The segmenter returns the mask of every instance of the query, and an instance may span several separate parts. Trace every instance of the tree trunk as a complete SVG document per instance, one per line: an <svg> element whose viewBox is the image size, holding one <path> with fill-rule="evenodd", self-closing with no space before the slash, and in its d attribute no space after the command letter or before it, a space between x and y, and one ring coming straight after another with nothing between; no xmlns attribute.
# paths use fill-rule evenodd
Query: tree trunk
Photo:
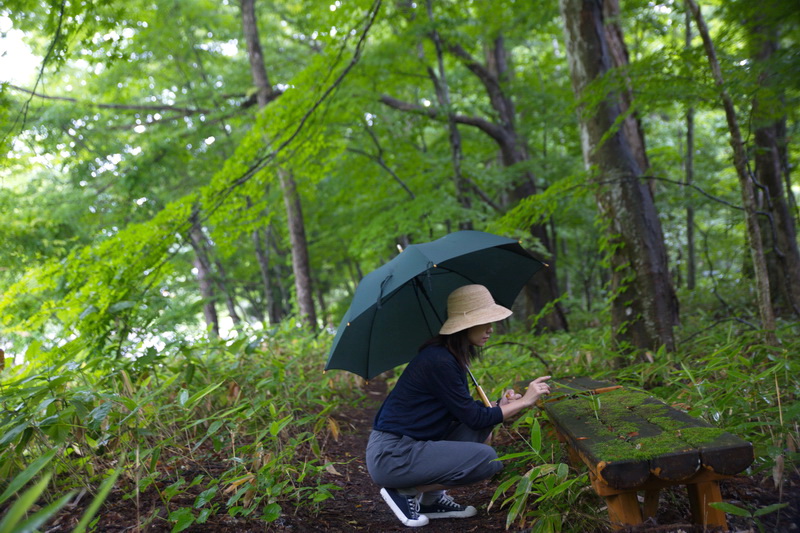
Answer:
<svg viewBox="0 0 800 533"><path fill-rule="evenodd" d="M765 190L759 210L770 214L768 219L762 217L759 222L764 240L764 250L773 304L778 313L793 313L800 316L800 256L795 225L783 186L783 177L788 170L784 165L783 153L785 144L786 116L776 118L768 103L763 102L758 93L753 102L753 119L755 126L755 160L756 180ZM751 38L754 46L754 59L757 64L768 62L778 49L779 43L776 29L761 25L753 27ZM768 95L773 92L773 103L781 102L781 94L774 94L777 90L771 82L769 72L763 72L759 78L759 83Z"/></svg>
<svg viewBox="0 0 800 533"><path fill-rule="evenodd" d="M314 302L309 259L300 199L296 189L296 184L290 172L279 168L280 180L284 198L290 240L292 248L292 261L299 312L304 322L311 327L316 326L316 316Z"/></svg>
<svg viewBox="0 0 800 533"><path fill-rule="evenodd" d="M199 225L197 214L193 213L191 221L192 225L190 229L190 243L195 253L195 257L193 262L197 273L197 277L201 296L203 300L203 310L204 316L207 326L216 337L220 336L219 322L215 304L216 297L214 292L212 275L208 258L205 247L205 238Z"/></svg>
<svg viewBox="0 0 800 533"><path fill-rule="evenodd" d="M277 169L285 202L290 237L293 266L299 311L304 322L313 327L316 323L309 259L300 199L293 176L282 169ZM260 108L265 107L273 95L264 62L255 13L255 0L242 0L243 33L246 41L252 77L258 91L258 103Z"/></svg>
<svg viewBox="0 0 800 533"><path fill-rule="evenodd" d="M722 100L731 137L734 163L739 180L752 261L755 274L759 313L767 342L773 344L777 343L775 332L775 319L771 299L769 281L763 247L752 180L748 170L746 155L742 138L732 99L727 93L719 64L716 58L716 52L700 9L694 0L686 0L692 12L704 45L714 79Z"/></svg>
<svg viewBox="0 0 800 533"><path fill-rule="evenodd" d="M274 325L280 321L282 317L279 306L278 306L272 293L272 286L270 268L270 250L269 239L270 227L266 228L267 236L262 239L262 230L258 228L252 231L252 238L263 284L264 306L267 311L269 323Z"/></svg>
<svg viewBox="0 0 800 533"><path fill-rule="evenodd" d="M461 138L451 105L449 89L445 72L441 40L438 31L434 28L429 35L435 46L438 68L438 75L429 66L428 73L433 83L439 105L447 114L448 129L454 175L453 179L458 202L466 212L470 211L472 206L469 198L466 194L466 188L461 170L462 154L462 147ZM431 24L435 25L432 7L432 0L427 0L427 12ZM470 220L459 221L459 229L466 230L474 229Z"/></svg>
<svg viewBox="0 0 800 533"><path fill-rule="evenodd" d="M215 253L213 262L217 270L217 276L214 277L216 284L224 296L227 309L234 326L238 326L241 322L238 312L237 312L233 293L228 286L228 278L224 266L221 261L217 258ZM209 244L209 240L206 234L199 228L202 236L206 244Z"/></svg>
<svg viewBox="0 0 800 533"><path fill-rule="evenodd" d="M590 110L580 106L580 128L585 163L596 182L596 197L602 214L608 225L612 278L612 323L614 340L621 345L628 343L635 348L655 350L664 345L669 350L674 349L673 327L678 318L677 303L669 271L663 235L650 188L641 180L647 155L636 152L644 149L643 137L635 121L631 126L620 128L604 140L628 105L620 95L612 93ZM604 7L609 8L602 0L559 0L564 21L568 56L574 92L580 102L588 95L587 86L617 65L623 65L627 54L623 48L620 29L605 19Z"/></svg>
<svg viewBox="0 0 800 533"><path fill-rule="evenodd" d="M686 133L685 188L686 215L687 257L686 271L687 281L687 289L694 290L696 283L696 265L694 223L694 207L690 188L693 182L694 164L694 107L690 105L686 115ZM692 33L691 26L691 13L687 7L685 15L685 46L688 50L691 46Z"/></svg>

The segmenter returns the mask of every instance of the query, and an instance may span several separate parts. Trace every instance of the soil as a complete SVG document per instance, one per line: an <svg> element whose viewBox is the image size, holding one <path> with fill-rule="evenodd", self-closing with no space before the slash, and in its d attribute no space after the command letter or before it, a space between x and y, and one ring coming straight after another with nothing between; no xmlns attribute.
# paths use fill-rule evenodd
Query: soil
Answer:
<svg viewBox="0 0 800 533"><path fill-rule="evenodd" d="M385 383L375 381L368 386L363 407L334 414L341 430L338 440L330 439L322 452L334 465L334 470L325 474L324 482L342 487L315 512L307 507L294 508L290 502L282 502L283 514L271 523L252 518L231 517L223 512L212 516L203 524L194 524L184 531L191 532L340 533L363 532L405 532L413 530L400 524L379 495L379 489L369 477L364 460L365 448L374 415L386 393ZM742 507L757 509L782 501L791 504L779 513L772 513L758 518L765 533L800 533L800 476L795 469L784 483L782 497L775 488L770 475L738 477L720 483L724 501ZM123 499L123 490L114 490L100 511L95 530L103 532L169 532L173 527L165 520L166 513L155 491L149 490L140 495L140 509L146 510L137 515L132 499ZM427 533L455 533L505 531L506 511L497 505L487 509L499 481L493 479L469 487L448 491L456 500L475 506L479 511L477 516L466 519L446 519L432 521L421 530ZM623 533L691 533L704 531L690 523L689 505L684 489L678 487L662 491L658 515L640 526L624 529ZM41 531L51 533L71 531L83 514L85 503L65 509ZM592 513L596 518L596 527L587 533L610 531L603 500L587 490L588 498L596 498ZM752 519L728 514L729 531L739 533L760 531L759 525ZM495 434L495 445L513 444L513 438L508 432L500 431ZM186 501L172 500L177 505L191 506L196 494L186 494ZM159 515L145 526L136 528L142 516L150 516ZM204 464L202 470L212 472L221 469L222 465ZM509 531L530 531L513 527Z"/></svg>

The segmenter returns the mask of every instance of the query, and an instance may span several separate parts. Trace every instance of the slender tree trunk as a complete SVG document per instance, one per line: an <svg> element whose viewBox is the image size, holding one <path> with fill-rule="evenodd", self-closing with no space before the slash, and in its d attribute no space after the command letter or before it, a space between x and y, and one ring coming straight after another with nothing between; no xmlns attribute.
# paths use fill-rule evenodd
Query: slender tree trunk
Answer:
<svg viewBox="0 0 800 533"><path fill-rule="evenodd" d="M235 302L232 291L229 289L226 272L222 263L219 259L215 257L214 262L218 275L214 278L220 290L224 296L228 312L234 325L237 326L241 323L241 319L236 309Z"/></svg>
<svg viewBox="0 0 800 533"><path fill-rule="evenodd" d="M686 229L687 241L687 262L686 266L687 286L688 290L694 290L696 283L696 266L694 224L694 206L690 188L693 182L694 166L694 107L690 105L687 111L686 118L686 149L685 172ZM690 10L686 8L685 19L685 46L688 50L691 46L692 33L691 26L691 15Z"/></svg>
<svg viewBox="0 0 800 533"><path fill-rule="evenodd" d="M304 322L312 327L316 325L316 319L311 281L309 258L300 198L292 174L282 169L278 169L279 178L286 208L291 246L292 259L299 312ZM270 85L263 57L255 13L255 0L242 0L243 32L246 40L252 78L257 88L258 103L260 108L264 108L274 94Z"/></svg>
<svg viewBox="0 0 800 533"><path fill-rule="evenodd" d="M280 169L282 187L289 230L290 241L292 245L292 261L299 312L307 324L312 326L316 325L316 315L314 302L309 258L301 205L295 182L290 172Z"/></svg>
<svg viewBox="0 0 800 533"><path fill-rule="evenodd" d="M447 119L452 162L453 166L455 191L458 202L468 213L471 209L471 203L469 198L466 194L466 188L462 174L461 165L463 155L461 138L450 102L450 93L445 71L441 39L438 32L435 27L429 35L435 46L438 69L438 74L429 68L428 73L434 85L435 91L439 105L447 114ZM427 12L431 24L435 24L432 6L432 0L427 0ZM465 220L458 224L461 230L469 230L473 228L471 221Z"/></svg>
<svg viewBox="0 0 800 533"><path fill-rule="evenodd" d="M270 268L269 269L270 262L269 235L270 229L266 227L267 239L262 239L262 229L256 228L252 233L252 238L258 263L262 281L264 298L264 306L267 311L270 324L276 324L282 319L272 293L272 286Z"/></svg>
<svg viewBox="0 0 800 533"><path fill-rule="evenodd" d="M643 137L635 122L608 135L628 105L620 95L612 93L590 110L580 106L580 127L585 163L596 179L597 200L604 218L608 222L612 273L612 321L614 338L617 343L628 343L636 348L655 350L664 345L669 350L674 349L673 325L678 321L677 303L669 271L663 235L650 188L641 180L647 155L636 153L644 148ZM627 57L619 28L605 19L604 9L609 9L602 0L560 0L561 13L564 19L568 58L574 90L579 102L587 96L589 84L604 75Z"/></svg>
<svg viewBox="0 0 800 533"><path fill-rule="evenodd" d="M767 342L774 344L778 341L775 335L775 319L771 301L769 280L759 224L753 184L748 170L746 154L733 102L726 89L719 64L716 57L716 52L700 9L695 0L686 0L691 10L703 42L713 76L723 104L730 133L734 164L739 179L750 250L755 275L759 313L763 328L766 332Z"/></svg>
<svg viewBox="0 0 800 533"><path fill-rule="evenodd" d="M214 336L219 337L220 334L218 317L215 304L216 297L214 292L212 275L208 258L205 248L205 239L199 224L196 213L191 218L192 225L190 231L190 243L195 253L195 257L193 262L197 273L197 277L201 296L203 300L203 311L205 320L207 325L211 330Z"/></svg>
<svg viewBox="0 0 800 533"><path fill-rule="evenodd" d="M761 226L772 300L776 310L800 315L800 261L795 224L783 186L783 177L787 172L782 155L785 142L785 116L776 117L768 102L764 102L757 94L753 102L753 120L755 124L755 168L756 180L764 189L760 211L768 213L770 218L762 218L758 221ZM779 42L776 28L757 24L753 29L751 37L754 47L754 59L756 64L768 62L778 49ZM782 101L780 92L771 81L767 70L759 78L759 84L768 95L772 93L771 103L778 104Z"/></svg>

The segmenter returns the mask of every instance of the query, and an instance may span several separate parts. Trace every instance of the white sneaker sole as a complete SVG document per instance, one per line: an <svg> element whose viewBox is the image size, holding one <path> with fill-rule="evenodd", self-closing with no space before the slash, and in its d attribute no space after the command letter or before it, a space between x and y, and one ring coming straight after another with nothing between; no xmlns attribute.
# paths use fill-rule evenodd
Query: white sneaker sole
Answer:
<svg viewBox="0 0 800 533"><path fill-rule="evenodd" d="M380 493L384 500L399 520L405 525L409 527L419 527L427 525L429 521L428 517L424 515L419 515L419 518L415 520L407 518L388 493L385 488L381 488Z"/></svg>
<svg viewBox="0 0 800 533"><path fill-rule="evenodd" d="M477 510L472 506L468 506L462 511L453 511L441 513L428 513L424 515L430 519L451 518L466 518L474 516L477 514Z"/></svg>

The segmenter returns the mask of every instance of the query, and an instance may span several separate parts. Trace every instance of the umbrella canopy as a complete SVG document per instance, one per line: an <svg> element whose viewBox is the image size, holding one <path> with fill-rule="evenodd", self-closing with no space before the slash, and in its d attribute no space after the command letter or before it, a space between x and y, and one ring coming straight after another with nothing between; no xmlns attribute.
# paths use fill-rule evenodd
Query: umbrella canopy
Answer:
<svg viewBox="0 0 800 533"><path fill-rule="evenodd" d="M522 287L544 265L520 246L516 240L476 231L459 231L432 242L409 246L392 260L364 277L359 284L350 306L337 331L325 369L343 369L368 379L412 359L424 341L436 335L447 316L447 298L452 291L464 285L479 284L486 286L499 304L510 308Z"/></svg>

